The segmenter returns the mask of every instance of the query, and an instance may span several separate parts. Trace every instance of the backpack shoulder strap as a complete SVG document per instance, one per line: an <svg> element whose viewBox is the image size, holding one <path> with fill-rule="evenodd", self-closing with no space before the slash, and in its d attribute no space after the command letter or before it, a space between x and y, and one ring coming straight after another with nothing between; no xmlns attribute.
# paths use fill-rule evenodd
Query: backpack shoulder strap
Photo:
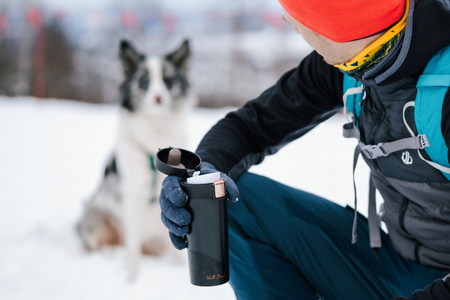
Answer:
<svg viewBox="0 0 450 300"><path fill-rule="evenodd" d="M432 162L422 159L441 171L446 178L450 180L450 165L448 159L448 149L443 138L441 129L442 115L442 109L445 97L450 87L450 45L435 55L428 63L423 73L419 78L417 85L417 93L415 101L415 105L414 116L418 134L426 134L426 135L431 146L424 148Z"/></svg>

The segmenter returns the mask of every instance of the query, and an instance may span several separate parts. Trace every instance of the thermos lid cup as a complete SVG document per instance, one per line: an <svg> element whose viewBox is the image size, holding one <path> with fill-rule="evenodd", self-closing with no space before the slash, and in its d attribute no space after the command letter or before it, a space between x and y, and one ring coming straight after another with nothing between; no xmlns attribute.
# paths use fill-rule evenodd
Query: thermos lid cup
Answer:
<svg viewBox="0 0 450 300"><path fill-rule="evenodd" d="M167 175L176 176L187 178L192 176L194 172L199 171L202 162L200 157L194 153L190 151L179 148L168 147L159 150L156 156L155 165L156 169L163 173ZM168 164L169 156L169 152L173 149L178 150L181 155L179 163L180 163L180 166L175 166Z"/></svg>

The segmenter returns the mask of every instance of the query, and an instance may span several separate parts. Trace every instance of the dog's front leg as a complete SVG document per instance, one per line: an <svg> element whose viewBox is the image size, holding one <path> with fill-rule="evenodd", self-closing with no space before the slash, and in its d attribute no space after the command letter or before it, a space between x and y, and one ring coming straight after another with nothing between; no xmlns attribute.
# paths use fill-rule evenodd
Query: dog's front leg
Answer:
<svg viewBox="0 0 450 300"><path fill-rule="evenodd" d="M147 154L130 141L123 140L118 142L118 151L117 153L119 172L121 179L121 187L123 198L123 213L124 235L124 240L126 256L126 262L129 279L131 282L138 276L138 265L141 254L143 242L143 228L145 212L151 193L151 172Z"/></svg>

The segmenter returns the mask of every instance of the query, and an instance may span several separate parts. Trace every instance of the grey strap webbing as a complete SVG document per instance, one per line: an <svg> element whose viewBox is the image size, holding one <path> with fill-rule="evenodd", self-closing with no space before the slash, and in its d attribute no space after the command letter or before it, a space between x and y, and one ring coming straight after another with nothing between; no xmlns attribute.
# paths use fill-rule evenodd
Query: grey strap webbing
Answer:
<svg viewBox="0 0 450 300"><path fill-rule="evenodd" d="M357 243L357 194L355 178L355 172L359 155L363 152L362 148L366 145L359 141L359 137L360 135L359 130L354 123L349 123L345 124L344 123L343 132L344 137L349 138L353 137L358 139L359 142L355 148L353 162L353 176L354 198L354 219L352 229L352 244ZM369 232L370 244L372 248L377 248L381 247L381 240L379 224L379 219L377 214L376 203L376 189L373 183L372 178L370 178L369 185L369 207L368 218Z"/></svg>
<svg viewBox="0 0 450 300"><path fill-rule="evenodd" d="M369 198L368 221L370 244L372 248L380 248L382 245L381 241L380 226L380 220L377 213L376 200L376 188L373 182L371 174L369 184ZM353 176L354 198L354 218L352 228L352 244L355 244L357 241L357 218L358 214L357 207L357 194L355 178L355 172L359 156L361 153L361 149L358 144L355 148L353 162Z"/></svg>
<svg viewBox="0 0 450 300"><path fill-rule="evenodd" d="M425 134L421 134L416 136L401 139L391 142L384 143L380 143L376 145L366 145L360 141L359 144L362 151L368 159L375 159L379 157L383 157L395 152L406 149L422 149L430 145L427 138Z"/></svg>
<svg viewBox="0 0 450 300"><path fill-rule="evenodd" d="M369 234L370 240L370 244L372 248L379 248L382 246L380 228L380 221L379 217L377 213L376 200L376 188L372 179L372 175L370 175L369 186L369 197L368 218Z"/></svg>
<svg viewBox="0 0 450 300"><path fill-rule="evenodd" d="M352 228L352 244L355 244L357 241L357 217L358 213L357 208L357 193L355 179L355 172L357 164L358 159L361 152L360 146L356 146L355 148L353 162L353 177L354 197L354 218Z"/></svg>
<svg viewBox="0 0 450 300"><path fill-rule="evenodd" d="M425 134L421 134L419 135L401 139L395 141L384 143L380 143L376 145L367 145L361 142L359 138L360 134L358 128L352 123L348 123L344 125L343 136L347 138L357 138L359 142L358 146L361 148L361 152L369 159L374 159L387 156L392 153L402 150L409 149L423 149L430 145L428 140Z"/></svg>

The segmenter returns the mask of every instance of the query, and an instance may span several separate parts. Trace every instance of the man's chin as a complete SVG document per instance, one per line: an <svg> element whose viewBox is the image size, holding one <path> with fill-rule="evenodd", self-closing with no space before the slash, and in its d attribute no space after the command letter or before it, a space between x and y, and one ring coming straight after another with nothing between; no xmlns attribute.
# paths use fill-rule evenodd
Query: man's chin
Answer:
<svg viewBox="0 0 450 300"><path fill-rule="evenodd" d="M332 66L334 66L340 64L341 64L341 62L335 61L333 61L324 57L323 56L323 60L328 64Z"/></svg>

